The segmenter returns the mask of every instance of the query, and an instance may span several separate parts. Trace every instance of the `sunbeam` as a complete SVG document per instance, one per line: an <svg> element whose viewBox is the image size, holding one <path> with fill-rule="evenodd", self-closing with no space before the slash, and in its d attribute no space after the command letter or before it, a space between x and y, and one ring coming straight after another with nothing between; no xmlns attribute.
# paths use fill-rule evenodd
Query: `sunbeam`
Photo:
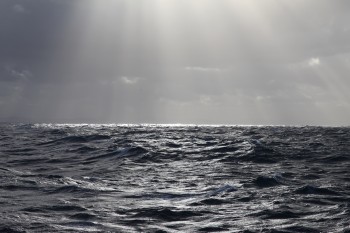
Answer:
<svg viewBox="0 0 350 233"><path fill-rule="evenodd" d="M347 57L339 55L348 53L347 39L350 35L350 30L345 22L348 17L344 6L339 2L319 1L316 7L315 2L276 0L252 1L224 0L220 1L206 0L201 1L191 0L152 0L145 2L118 0L94 1L55 1L35 3L30 0L21 4L13 5L7 0L3 5L12 9L11 16L4 15L13 21L15 27L24 31L7 32L2 46L4 51L3 76L14 81L2 86L3 93L15 92L2 98L1 105L7 109L6 117L26 115L47 121L90 121L94 122L173 123L282 124L330 124L347 124L344 116L348 115L349 96L347 92L349 85L345 78L348 70ZM334 112L334 102L324 100L325 96L338 103L337 112ZM41 18L46 18L47 23L40 24ZM15 40L11 36L14 32L19 36ZM19 38L26 38L26 32L29 39L25 42ZM33 33L23 29L31 28ZM26 76L26 82L19 74Z"/></svg>

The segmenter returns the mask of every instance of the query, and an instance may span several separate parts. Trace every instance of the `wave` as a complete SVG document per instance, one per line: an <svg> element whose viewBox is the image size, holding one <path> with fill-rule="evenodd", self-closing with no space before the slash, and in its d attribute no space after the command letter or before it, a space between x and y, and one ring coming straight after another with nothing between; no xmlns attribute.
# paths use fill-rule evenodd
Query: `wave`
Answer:
<svg viewBox="0 0 350 233"><path fill-rule="evenodd" d="M253 181L255 185L256 185L261 188L270 187L281 185L283 184L283 177L280 175L278 174L271 177L267 176L259 176Z"/></svg>
<svg viewBox="0 0 350 233"><path fill-rule="evenodd" d="M56 144L73 143L85 143L94 141L107 140L111 139L110 136L104 135L88 135L84 136L68 136L61 138L45 142L40 143L38 144L39 146L46 145Z"/></svg>
<svg viewBox="0 0 350 233"><path fill-rule="evenodd" d="M268 210L259 211L259 212L251 214L251 216L259 217L262 219L291 219L304 217L304 216L309 214L310 213L292 211L290 210L272 210L268 209Z"/></svg>
<svg viewBox="0 0 350 233"><path fill-rule="evenodd" d="M195 211L177 210L173 210L168 208L152 209L148 208L146 209L141 209L136 211L138 212L132 216L135 218L154 218L166 221L180 221L188 219L195 217L201 216L209 212L201 211Z"/></svg>
<svg viewBox="0 0 350 233"><path fill-rule="evenodd" d="M96 161L101 159L112 158L121 158L126 157L139 156L147 153L149 152L145 149L141 147L131 147L127 148L121 148L115 151L114 151L96 156L93 156L86 159L86 161Z"/></svg>
<svg viewBox="0 0 350 233"><path fill-rule="evenodd" d="M336 196L340 195L339 193L333 190L326 188L321 188L309 185L306 185L296 190L295 193L300 194L308 194L325 195L336 195Z"/></svg>

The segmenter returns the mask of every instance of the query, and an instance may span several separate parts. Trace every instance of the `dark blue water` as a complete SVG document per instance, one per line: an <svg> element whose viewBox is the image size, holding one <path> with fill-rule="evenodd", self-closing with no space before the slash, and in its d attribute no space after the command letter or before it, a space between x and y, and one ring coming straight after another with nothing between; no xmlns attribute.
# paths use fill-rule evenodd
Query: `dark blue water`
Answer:
<svg viewBox="0 0 350 233"><path fill-rule="evenodd" d="M0 129L0 232L229 232L350 232L350 127L286 127L190 126L124 125L47 125L1 124Z"/></svg>

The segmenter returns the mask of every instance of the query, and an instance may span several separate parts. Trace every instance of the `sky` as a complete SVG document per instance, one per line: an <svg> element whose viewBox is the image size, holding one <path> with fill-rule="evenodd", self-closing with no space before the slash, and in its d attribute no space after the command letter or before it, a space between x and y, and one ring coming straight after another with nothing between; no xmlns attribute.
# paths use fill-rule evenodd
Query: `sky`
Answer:
<svg viewBox="0 0 350 233"><path fill-rule="evenodd" d="M326 125L339 126L350 125L350 1L344 0L151 0L144 1L133 0L0 0L0 121L60 123L157 123L259 125Z"/></svg>

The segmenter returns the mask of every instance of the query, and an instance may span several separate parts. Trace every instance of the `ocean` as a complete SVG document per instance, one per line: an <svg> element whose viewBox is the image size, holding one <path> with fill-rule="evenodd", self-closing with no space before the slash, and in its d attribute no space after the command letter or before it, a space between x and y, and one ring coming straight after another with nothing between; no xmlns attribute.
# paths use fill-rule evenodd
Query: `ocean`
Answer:
<svg viewBox="0 0 350 233"><path fill-rule="evenodd" d="M31 124L0 124L0 232L150 232L154 233L171 232L289 232L350 232L350 127L330 127L242 126L153 125Z"/></svg>

